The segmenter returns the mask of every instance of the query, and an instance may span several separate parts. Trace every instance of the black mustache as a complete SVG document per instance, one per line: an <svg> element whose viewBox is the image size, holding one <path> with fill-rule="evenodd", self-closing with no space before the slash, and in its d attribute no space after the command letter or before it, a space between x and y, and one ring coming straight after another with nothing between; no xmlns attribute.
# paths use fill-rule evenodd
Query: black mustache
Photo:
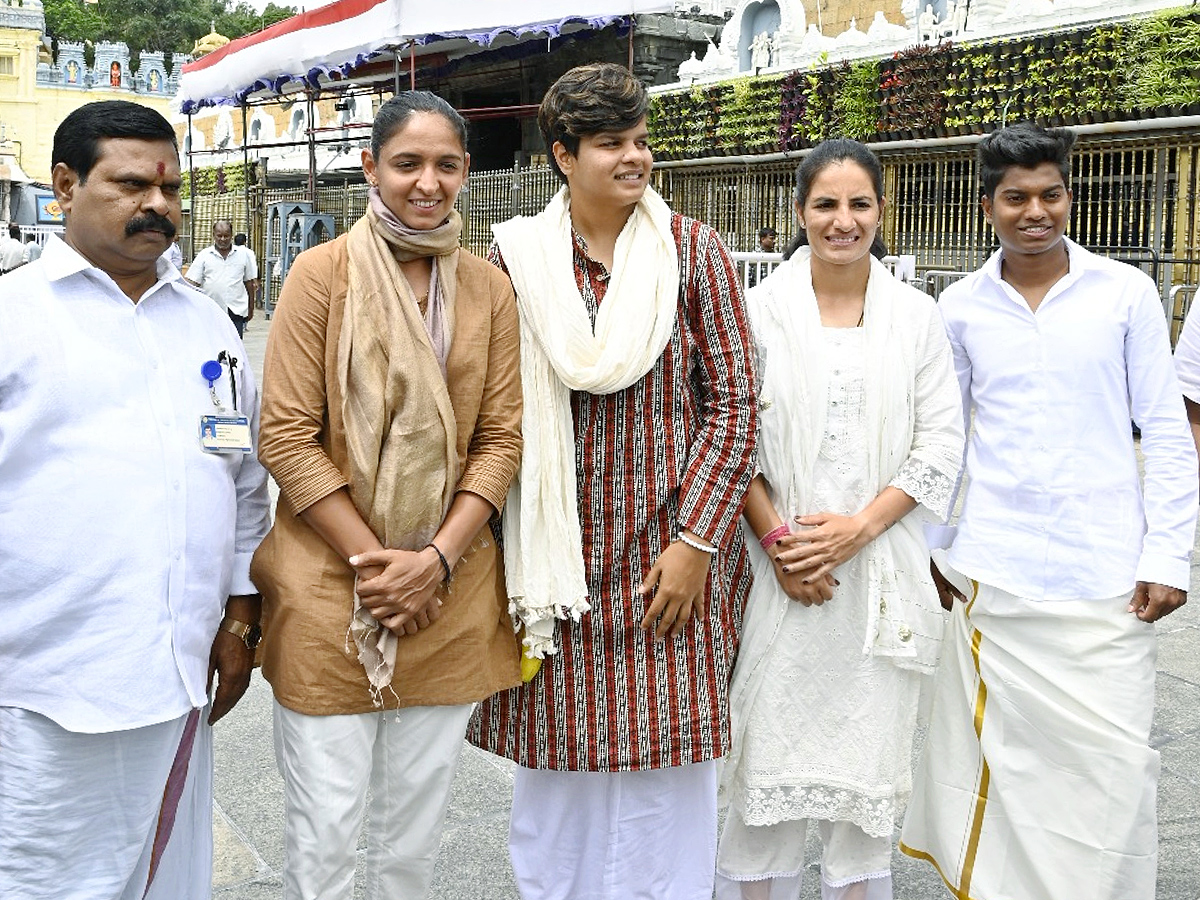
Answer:
<svg viewBox="0 0 1200 900"><path fill-rule="evenodd" d="M125 225L125 233L127 237L148 230L162 231L169 240L174 239L176 232L176 226L166 217L151 212L142 217L131 220Z"/></svg>

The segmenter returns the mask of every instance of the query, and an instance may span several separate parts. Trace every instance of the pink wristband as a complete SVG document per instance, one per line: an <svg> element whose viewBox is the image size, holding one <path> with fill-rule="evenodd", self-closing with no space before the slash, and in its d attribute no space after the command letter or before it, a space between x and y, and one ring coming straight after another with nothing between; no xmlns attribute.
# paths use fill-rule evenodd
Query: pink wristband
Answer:
<svg viewBox="0 0 1200 900"><path fill-rule="evenodd" d="M790 533L789 527L785 524L781 524L760 539L760 543L764 551L768 549L782 538Z"/></svg>

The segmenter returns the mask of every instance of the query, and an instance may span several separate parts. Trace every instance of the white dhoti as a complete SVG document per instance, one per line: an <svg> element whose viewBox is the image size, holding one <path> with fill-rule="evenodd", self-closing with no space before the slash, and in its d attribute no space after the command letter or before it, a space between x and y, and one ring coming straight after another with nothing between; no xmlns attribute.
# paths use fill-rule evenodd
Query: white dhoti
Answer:
<svg viewBox="0 0 1200 900"><path fill-rule="evenodd" d="M535 770L519 766L515 774L509 850L522 900L708 900L712 899L717 841L717 760L677 767L616 773Z"/></svg>
<svg viewBox="0 0 1200 900"><path fill-rule="evenodd" d="M969 604L956 604L943 647L931 723L899 847L902 852L933 863L956 898L967 900L1031 900L1077 896L1091 900L1147 900L1154 896L1157 860L1156 791L1160 755L1148 746L1154 703L1156 645L1154 628L1126 611L1130 595L1110 599L1045 602L1027 600L981 584Z"/></svg>
<svg viewBox="0 0 1200 900"><path fill-rule="evenodd" d="M46 717L18 708L0 707L0 897L24 900L207 900L212 894L212 732L199 710L165 723L117 732L91 734L68 732Z"/></svg>

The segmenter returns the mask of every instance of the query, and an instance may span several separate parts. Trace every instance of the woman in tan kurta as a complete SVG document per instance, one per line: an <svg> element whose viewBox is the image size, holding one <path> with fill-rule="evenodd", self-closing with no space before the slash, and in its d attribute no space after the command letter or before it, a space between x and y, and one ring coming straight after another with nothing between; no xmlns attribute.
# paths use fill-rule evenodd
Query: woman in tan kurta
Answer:
<svg viewBox="0 0 1200 900"><path fill-rule="evenodd" d="M501 564L489 523L498 513L519 460L521 404L516 310L511 286L502 272L457 246L462 223L453 206L469 167L464 121L443 101L428 92L409 92L380 109L362 166L371 186L369 211L346 235L299 255L288 274L273 322L265 364L260 457L281 487L276 523L253 560L252 577L264 596L263 670L275 693L275 741L287 804L284 880L286 898L348 898L352 892L356 845L369 787L367 897L418 898L427 895L458 755L473 702L519 682L519 652L507 608Z"/></svg>

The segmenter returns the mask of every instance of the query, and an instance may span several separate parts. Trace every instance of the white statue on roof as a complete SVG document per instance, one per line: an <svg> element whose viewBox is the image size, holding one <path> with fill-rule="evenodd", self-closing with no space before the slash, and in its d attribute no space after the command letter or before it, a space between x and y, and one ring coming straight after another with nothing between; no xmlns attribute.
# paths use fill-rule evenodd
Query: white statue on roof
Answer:
<svg viewBox="0 0 1200 900"><path fill-rule="evenodd" d="M909 29L902 25L890 23L882 11L877 10L871 23L866 32L871 44L889 44L902 43L908 40L910 34Z"/></svg>
<svg viewBox="0 0 1200 900"><path fill-rule="evenodd" d="M778 72L824 64L826 58L853 60L873 55L889 55L914 43L929 45L985 36L991 37L1094 21L1106 10L1105 0L943 0L944 12L940 15L932 0L901 0L895 7L875 3L872 20L865 32L851 19L850 27L834 38L824 33L821 15L827 4L814 6L816 23L808 23L803 0L730 0L734 10L722 30L719 48L711 43L702 60L689 60L680 67L680 79L686 82L769 70ZM1123 0L1120 9L1161 8L1179 0ZM887 16L902 17L903 24L895 24Z"/></svg>
<svg viewBox="0 0 1200 900"><path fill-rule="evenodd" d="M803 0L738 0L729 19L722 28L721 50L726 72L755 71L767 68L778 69L795 63L806 20Z"/></svg>
<svg viewBox="0 0 1200 900"><path fill-rule="evenodd" d="M958 0L954 4L951 16L953 24L953 34L957 36L963 34L967 31L968 13L968 0Z"/></svg>
<svg viewBox="0 0 1200 900"><path fill-rule="evenodd" d="M728 74L730 70L721 51L710 39L702 64L700 77L707 77Z"/></svg>
<svg viewBox="0 0 1200 900"><path fill-rule="evenodd" d="M810 23L806 32L801 46L802 52L805 56L817 56L832 49L834 45L834 39L824 35L819 28L816 23Z"/></svg>
<svg viewBox="0 0 1200 900"><path fill-rule="evenodd" d="M925 44L937 43L938 34L938 17L931 4L927 4L918 19L918 43Z"/></svg>
<svg viewBox="0 0 1200 900"><path fill-rule="evenodd" d="M866 34L858 29L856 17L852 17L849 27L834 39L837 46L841 48L850 48L863 47L870 43L870 40Z"/></svg>
<svg viewBox="0 0 1200 900"><path fill-rule="evenodd" d="M773 42L771 36L765 31L761 31L749 45L751 56L751 69L756 73L770 67L772 60Z"/></svg>
<svg viewBox="0 0 1200 900"><path fill-rule="evenodd" d="M680 64L678 68L678 80L685 83L692 83L703 76L704 65L697 57L695 51L692 51L689 59Z"/></svg>

